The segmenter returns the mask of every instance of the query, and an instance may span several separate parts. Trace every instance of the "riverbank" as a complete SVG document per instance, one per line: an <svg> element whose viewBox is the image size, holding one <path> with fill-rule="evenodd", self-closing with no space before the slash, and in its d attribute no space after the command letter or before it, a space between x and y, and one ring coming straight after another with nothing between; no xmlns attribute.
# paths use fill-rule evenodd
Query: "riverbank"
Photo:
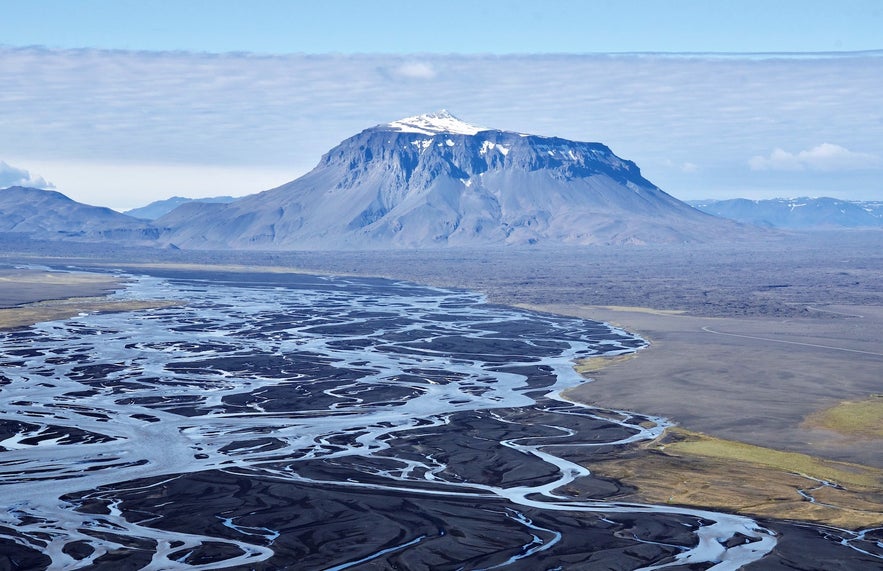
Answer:
<svg viewBox="0 0 883 571"><path fill-rule="evenodd" d="M0 274L0 329L9 329L29 326L39 322L65 319L85 313L130 311L161 307L175 303L150 301L108 299L107 295L124 287L124 280L110 275L81 272L57 272L23 269L1 269Z"/></svg>
<svg viewBox="0 0 883 571"><path fill-rule="evenodd" d="M789 321L707 318L632 308L561 306L536 306L532 309L605 321L642 335L651 344L631 359L600 358L578 363L577 370L594 381L568 391L567 397L587 404L663 415L685 428L671 429L659 440L589 465L595 474L624 483L623 500L718 508L754 516L804 520L853 529L883 525L883 472L878 451L883 443L878 427L883 399L872 395L879 389L879 372L883 357L874 346L883 322L878 307L835 308L844 319Z"/></svg>
<svg viewBox="0 0 883 571"><path fill-rule="evenodd" d="M57 300L76 297L88 298L102 296L123 288L124 280L111 275L85 272L68 272L18 268L1 268L0 273L0 308L5 309L42 301Z"/></svg>
<svg viewBox="0 0 883 571"><path fill-rule="evenodd" d="M883 460L878 453L880 438L869 430L866 434L842 433L806 420L845 401L862 401L880 392L880 371L883 366L883 307L828 307L830 311L859 316L834 319L811 319L712 318L576 305L531 305L532 309L611 323L643 337L650 344L633 359L613 364L588 375L594 381L569 391L568 397L593 405L661 415L682 426L717 437L787 451L883 468Z"/></svg>

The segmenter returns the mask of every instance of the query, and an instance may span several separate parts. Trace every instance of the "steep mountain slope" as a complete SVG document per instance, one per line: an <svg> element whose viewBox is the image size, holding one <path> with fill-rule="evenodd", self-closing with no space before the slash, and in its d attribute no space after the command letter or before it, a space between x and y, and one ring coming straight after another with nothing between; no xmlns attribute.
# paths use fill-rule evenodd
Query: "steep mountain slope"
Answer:
<svg viewBox="0 0 883 571"><path fill-rule="evenodd" d="M124 215L107 208L87 205L77 202L58 192L24 187L11 187L0 190L0 231L24 234L32 238L55 240L63 239L101 240L106 239L144 241L155 240L160 233L147 222Z"/></svg>
<svg viewBox="0 0 883 571"><path fill-rule="evenodd" d="M708 213L744 223L767 227L791 229L883 227L883 216L878 203L846 201L827 197L813 198L801 197L789 199L783 198L760 200L737 199L694 201L689 202L694 207Z"/></svg>
<svg viewBox="0 0 883 571"><path fill-rule="evenodd" d="M496 244L562 243L577 244L707 241L739 229L736 225L700 212L666 194L642 177L636 164L619 158L603 145L475 127L444 112L410 118L370 128L346 140L324 155L313 171L285 185L223 205L190 205L186 212L174 212L156 222L169 230L163 238L180 247L199 248L309 249L462 246Z"/></svg>
<svg viewBox="0 0 883 571"><path fill-rule="evenodd" d="M176 196L166 199L152 202L144 206L126 211L123 213L129 216L147 220L154 220L167 214L179 206L186 203L193 202L218 203L228 203L237 200L233 197L229 196L209 197L196 199Z"/></svg>

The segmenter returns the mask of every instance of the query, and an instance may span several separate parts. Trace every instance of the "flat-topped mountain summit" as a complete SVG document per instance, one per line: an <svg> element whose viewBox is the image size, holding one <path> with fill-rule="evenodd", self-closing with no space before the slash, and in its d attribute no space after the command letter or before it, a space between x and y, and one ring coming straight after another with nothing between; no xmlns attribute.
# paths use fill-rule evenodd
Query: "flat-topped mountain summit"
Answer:
<svg viewBox="0 0 883 571"><path fill-rule="evenodd" d="M315 249L410 248L518 244L629 244L709 241L739 229L739 225L707 215L668 195L644 178L635 163L618 157L605 145L477 127L442 111L377 125L350 137L326 153L312 171L285 185L226 204L186 204L158 220L166 241L182 248Z"/></svg>

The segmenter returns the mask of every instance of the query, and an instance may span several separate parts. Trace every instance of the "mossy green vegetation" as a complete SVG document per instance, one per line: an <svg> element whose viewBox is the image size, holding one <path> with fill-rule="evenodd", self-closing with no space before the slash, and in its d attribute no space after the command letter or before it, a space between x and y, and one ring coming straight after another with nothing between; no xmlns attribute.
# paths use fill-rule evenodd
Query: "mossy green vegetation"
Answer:
<svg viewBox="0 0 883 571"><path fill-rule="evenodd" d="M849 463L831 461L803 454L781 451L713 437L680 428L670 428L658 440L588 465L597 476L616 479L635 490L622 499L719 509L756 516L809 521L855 529L883 524L883 470Z"/></svg>
<svg viewBox="0 0 883 571"><path fill-rule="evenodd" d="M866 488L883 488L883 471L851 463L831 461L800 453L788 452L714 437L678 428L670 429L670 444L659 445L667 452L746 462L834 483L845 486L860 486Z"/></svg>
<svg viewBox="0 0 883 571"><path fill-rule="evenodd" d="M577 372L584 376L601 370L609 366L630 360L636 356L636 353L628 353L623 355L611 356L599 356L576 360L574 367Z"/></svg>
<svg viewBox="0 0 883 571"><path fill-rule="evenodd" d="M808 417L804 423L806 427L822 428L846 435L861 438L883 438L883 394L875 394L866 399L858 401L845 401L835 406L813 414Z"/></svg>

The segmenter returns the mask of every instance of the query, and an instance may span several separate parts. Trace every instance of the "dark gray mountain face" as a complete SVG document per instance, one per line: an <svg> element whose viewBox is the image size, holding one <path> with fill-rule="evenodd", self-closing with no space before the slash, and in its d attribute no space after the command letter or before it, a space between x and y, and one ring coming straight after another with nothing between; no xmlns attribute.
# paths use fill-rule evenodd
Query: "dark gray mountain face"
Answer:
<svg viewBox="0 0 883 571"><path fill-rule="evenodd" d="M154 220L163 216L183 204L191 202L222 203L228 203L234 201L235 197L225 196L213 197L193 199L184 197L175 196L167 199L151 202L150 204L137 208L126 211L123 214L137 218L148 220Z"/></svg>
<svg viewBox="0 0 883 571"><path fill-rule="evenodd" d="M498 244L634 244L714 240L724 233L741 232L737 225L704 214L668 195L642 177L636 164L616 157L605 145L476 128L444 112L401 120L365 130L330 150L309 174L282 186L223 205L188 204L186 211L174 211L156 222L169 230L163 239L184 248L310 249L463 246Z"/></svg>
<svg viewBox="0 0 883 571"><path fill-rule="evenodd" d="M92 240L121 240L142 242L156 240L160 232L148 223L119 213L107 208L87 205L72 200L59 192L25 187L10 187L0 190L0 232L22 234L31 238L47 240L71 239Z"/></svg>
<svg viewBox="0 0 883 571"><path fill-rule="evenodd" d="M741 222L760 226L790 229L883 227L883 210L878 202L847 201L826 197L814 198L800 197L802 198L754 200L742 199L691 201L691 205L708 213Z"/></svg>

